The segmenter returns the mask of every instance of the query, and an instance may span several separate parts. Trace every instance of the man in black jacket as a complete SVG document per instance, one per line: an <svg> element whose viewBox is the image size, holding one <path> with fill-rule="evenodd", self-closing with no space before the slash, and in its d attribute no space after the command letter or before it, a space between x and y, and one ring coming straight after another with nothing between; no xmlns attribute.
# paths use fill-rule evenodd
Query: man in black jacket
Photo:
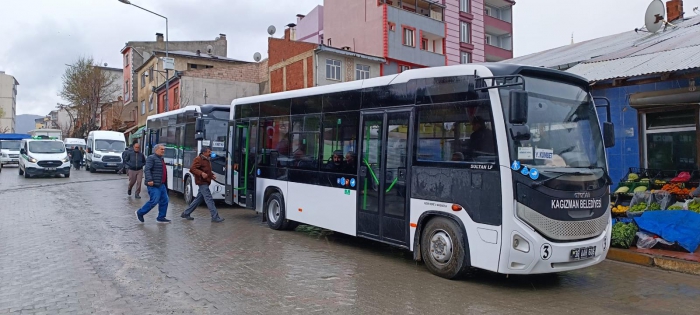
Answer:
<svg viewBox="0 0 700 315"><path fill-rule="evenodd" d="M79 171L80 167L83 157L82 152L78 146L75 146L73 150L71 152L71 160L75 169Z"/></svg>
<svg viewBox="0 0 700 315"><path fill-rule="evenodd" d="M150 199L140 209L135 212L138 220L143 223L144 219L143 216L149 212L158 204L158 212L157 223L169 223L172 221L166 218L167 210L169 201L167 185L167 173L166 166L163 160L163 156L165 152L165 148L163 144L157 144L154 149L155 154L151 155L147 158L144 170L145 180Z"/></svg>
<svg viewBox="0 0 700 315"><path fill-rule="evenodd" d="M132 189L136 184L136 189L135 198L140 200L141 185L143 178L143 169L146 163L146 158L144 154L140 152L140 143L135 143L132 148L124 156L124 163L128 169L128 175L129 181L127 194L130 196L132 193Z"/></svg>

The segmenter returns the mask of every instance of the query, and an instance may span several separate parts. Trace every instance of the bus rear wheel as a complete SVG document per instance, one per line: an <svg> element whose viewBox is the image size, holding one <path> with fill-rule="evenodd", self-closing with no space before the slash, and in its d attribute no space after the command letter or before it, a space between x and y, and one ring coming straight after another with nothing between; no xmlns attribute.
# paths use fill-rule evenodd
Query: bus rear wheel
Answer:
<svg viewBox="0 0 700 315"><path fill-rule="evenodd" d="M297 222L286 220L286 211L284 202L283 198L281 194L277 192L270 194L267 200L265 206L265 213L267 221L269 227L275 230L292 230L299 226Z"/></svg>
<svg viewBox="0 0 700 315"><path fill-rule="evenodd" d="M454 279L464 274L469 269L469 263L466 258L465 250L464 237L463 232L453 220L442 217L436 217L428 222L423 230L420 241L422 259L425 263L427 268L434 274L447 279Z"/></svg>

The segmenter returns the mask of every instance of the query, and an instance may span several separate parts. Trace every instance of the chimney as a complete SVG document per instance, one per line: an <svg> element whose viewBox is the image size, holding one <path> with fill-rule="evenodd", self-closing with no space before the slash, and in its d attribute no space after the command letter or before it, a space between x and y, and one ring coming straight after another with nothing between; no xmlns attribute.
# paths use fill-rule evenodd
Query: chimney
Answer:
<svg viewBox="0 0 700 315"><path fill-rule="evenodd" d="M197 50L196 51L196 55L199 56L200 56L201 52L199 49Z"/></svg>
<svg viewBox="0 0 700 315"><path fill-rule="evenodd" d="M302 14L298 14L296 15L297 19L297 24L299 24L301 20L306 16Z"/></svg>
<svg viewBox="0 0 700 315"><path fill-rule="evenodd" d="M671 22L675 21L684 17L683 6L683 0L669 0L671 1L667 1L666 5L667 13L667 22Z"/></svg>
<svg viewBox="0 0 700 315"><path fill-rule="evenodd" d="M219 34L219 40L226 40L226 34Z"/></svg>
<svg viewBox="0 0 700 315"><path fill-rule="evenodd" d="M162 33L156 33L156 41L159 42L164 42L164 38Z"/></svg>

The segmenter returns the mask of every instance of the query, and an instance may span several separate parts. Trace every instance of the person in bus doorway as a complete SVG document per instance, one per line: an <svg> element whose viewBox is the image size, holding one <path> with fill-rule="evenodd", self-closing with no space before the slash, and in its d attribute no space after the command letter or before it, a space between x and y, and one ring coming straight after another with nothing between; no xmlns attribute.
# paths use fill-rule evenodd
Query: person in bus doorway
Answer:
<svg viewBox="0 0 700 315"><path fill-rule="evenodd" d="M140 152L140 144L134 143L132 149L126 154L124 159L124 163L127 167L128 177L129 181L127 193L130 196L132 193L132 189L136 184L136 188L135 199L141 199L140 195L143 178L143 169L146 163L146 158L144 154Z"/></svg>
<svg viewBox="0 0 700 315"><path fill-rule="evenodd" d="M79 171L81 163L82 162L83 156L82 152L78 146L75 146L71 153L71 160L75 169Z"/></svg>
<svg viewBox="0 0 700 315"><path fill-rule="evenodd" d="M203 147L199 156L195 158L191 166L190 171L193 175L196 184L199 188L197 196L188 207L181 215L181 218L189 220L195 220L190 215L204 200L211 214L211 221L214 222L219 223L225 220L219 216L209 187L212 180L216 179L216 176L212 173L211 158L211 149L207 147Z"/></svg>
<svg viewBox="0 0 700 315"><path fill-rule="evenodd" d="M472 122L473 133L470 136L470 148L473 152L474 156L479 156L485 154L494 154L494 141L493 136L490 131L486 128L484 119L476 115Z"/></svg>
<svg viewBox="0 0 700 315"><path fill-rule="evenodd" d="M357 167L356 163L357 163L356 157L356 153L353 151L348 151L345 156L345 163L347 172L351 174L356 174L357 172Z"/></svg>
<svg viewBox="0 0 700 315"><path fill-rule="evenodd" d="M157 223L169 223L172 221L166 218L169 201L167 185L167 170L163 158L165 151L165 146L162 144L157 144L154 149L155 153L151 155L146 159L146 163L144 169L144 175L150 199L140 209L135 212L138 220L142 223L144 222L144 216L149 212L158 204L158 212Z"/></svg>
<svg viewBox="0 0 700 315"><path fill-rule="evenodd" d="M343 156L342 151L338 150L334 151L330 161L326 164L326 169L329 170L336 171L340 171L344 169L346 165L343 160Z"/></svg>

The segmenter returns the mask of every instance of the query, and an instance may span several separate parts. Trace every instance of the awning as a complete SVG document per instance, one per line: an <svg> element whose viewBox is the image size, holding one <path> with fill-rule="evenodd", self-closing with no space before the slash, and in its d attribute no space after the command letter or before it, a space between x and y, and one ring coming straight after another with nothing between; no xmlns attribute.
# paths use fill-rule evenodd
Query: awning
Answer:
<svg viewBox="0 0 700 315"><path fill-rule="evenodd" d="M140 138L142 137L145 126L140 127L135 133L134 133L128 138L131 140L135 139Z"/></svg>
<svg viewBox="0 0 700 315"><path fill-rule="evenodd" d="M127 129L127 130L122 133L127 134L128 134L132 131L138 127L139 126L134 126Z"/></svg>
<svg viewBox="0 0 700 315"><path fill-rule="evenodd" d="M680 89L676 89L656 91L636 93L630 95L629 101L630 107L637 109L650 106L677 105L681 105L700 104L700 91L693 91L688 88L682 88Z"/></svg>

